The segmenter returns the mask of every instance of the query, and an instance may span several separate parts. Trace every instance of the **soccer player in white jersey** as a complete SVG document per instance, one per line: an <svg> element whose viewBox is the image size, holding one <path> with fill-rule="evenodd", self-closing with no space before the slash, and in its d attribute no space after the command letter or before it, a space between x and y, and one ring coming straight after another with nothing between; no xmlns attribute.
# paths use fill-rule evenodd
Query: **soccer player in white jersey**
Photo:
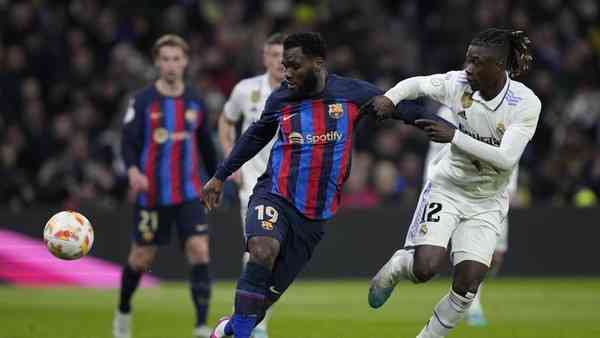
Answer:
<svg viewBox="0 0 600 338"><path fill-rule="evenodd" d="M234 88L228 100L225 105L219 121L219 139L227 156L233 147L235 140L236 124L243 118L242 132L258 119L263 111L266 100L273 90L278 89L285 76L282 63L284 34L275 33L266 40L263 51L263 60L266 70L264 74L240 81ZM238 176L240 205L242 225L245 226L245 217L249 198L258 179L265 171L273 141L267 145L252 159L244 164L241 169L241 175ZM253 331L253 338L267 338L267 322L270 315L270 309L263 320ZM248 252L243 255L243 264L248 261Z"/></svg>
<svg viewBox="0 0 600 338"><path fill-rule="evenodd" d="M492 277L496 275L500 269L504 260L504 256L508 248L508 217L504 217L504 223L501 227L501 232L498 238L495 249L493 254L489 273ZM430 142L428 151L426 156L423 177L424 183L430 180L430 174L435 166L443 156L443 152L444 148L450 145L446 143L442 143ZM465 318L468 325L473 326L483 326L487 325L487 321L485 317L481 303L481 298L482 284L471 305L466 312ZM507 188L510 200L517 193L518 167L512 174ZM445 106L441 106L438 110L437 115L453 124L457 123L451 109Z"/></svg>
<svg viewBox="0 0 600 338"><path fill-rule="evenodd" d="M369 303L374 309L382 306L390 296L396 284L401 280L409 280L415 283L427 282L444 266L448 245L451 244L450 259L454 268L451 288L435 307L432 316L416 338L433 338L446 337L451 329L457 325L471 304L489 268L499 234L508 210L508 183L526 146L535 133L542 103L531 90L513 78L527 71L532 60L529 46L530 42L523 31L488 29L475 36L468 46L464 70L435 75L414 77L401 81L382 96L376 97L370 104L381 118L392 115L396 104L403 100L426 96L448 106L453 112L459 128L455 129L445 124L430 120L418 120L414 123L426 132L433 142L450 143L430 175L430 181L425 184L408 232L404 248L397 251L373 278L369 292Z"/></svg>

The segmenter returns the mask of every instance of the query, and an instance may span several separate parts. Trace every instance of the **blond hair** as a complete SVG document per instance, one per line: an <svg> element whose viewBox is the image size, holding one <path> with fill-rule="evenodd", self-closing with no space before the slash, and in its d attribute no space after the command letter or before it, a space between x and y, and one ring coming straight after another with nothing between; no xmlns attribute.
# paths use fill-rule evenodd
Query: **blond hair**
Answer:
<svg viewBox="0 0 600 338"><path fill-rule="evenodd" d="M177 35L173 34L167 34L160 37L154 44L152 48L152 56L154 60L158 57L160 49L165 46L177 47L181 48L185 55L188 56L189 54L189 46L185 40L181 37Z"/></svg>

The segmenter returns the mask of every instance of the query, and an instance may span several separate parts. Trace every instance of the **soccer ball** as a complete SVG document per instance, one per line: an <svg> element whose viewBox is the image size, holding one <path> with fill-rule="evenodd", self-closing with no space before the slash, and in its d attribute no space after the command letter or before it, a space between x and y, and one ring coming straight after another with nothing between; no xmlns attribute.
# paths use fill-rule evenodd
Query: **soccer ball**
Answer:
<svg viewBox="0 0 600 338"><path fill-rule="evenodd" d="M88 219L78 212L70 211L61 211L50 218L44 228L44 242L51 253L58 258L66 260L72 260L77 259L87 254L93 245L94 237L93 229Z"/></svg>

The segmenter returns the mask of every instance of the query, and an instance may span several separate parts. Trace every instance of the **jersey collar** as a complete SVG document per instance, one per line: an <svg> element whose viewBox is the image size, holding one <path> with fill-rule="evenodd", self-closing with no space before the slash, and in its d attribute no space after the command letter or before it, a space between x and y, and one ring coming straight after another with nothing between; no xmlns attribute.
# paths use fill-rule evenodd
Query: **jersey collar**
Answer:
<svg viewBox="0 0 600 338"><path fill-rule="evenodd" d="M480 92L476 91L472 96L473 100L477 101L486 106L489 110L495 111L499 108L503 101L506 96L509 89L511 80L506 72L507 79L503 88L496 97L488 101L487 101L480 96Z"/></svg>

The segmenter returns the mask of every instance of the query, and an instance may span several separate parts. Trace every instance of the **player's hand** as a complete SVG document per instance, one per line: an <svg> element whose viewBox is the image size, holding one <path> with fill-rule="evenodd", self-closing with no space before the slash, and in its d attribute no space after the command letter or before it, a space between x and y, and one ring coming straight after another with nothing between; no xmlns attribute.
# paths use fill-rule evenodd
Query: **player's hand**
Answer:
<svg viewBox="0 0 600 338"><path fill-rule="evenodd" d="M134 193L136 193L144 191L148 191L149 185L148 179L145 175L141 173L137 167L132 167L128 169L128 173L129 183L131 188Z"/></svg>
<svg viewBox="0 0 600 338"><path fill-rule="evenodd" d="M427 134L431 141L439 143L450 143L453 138L455 133L455 129L442 122L426 119L419 119L415 121L415 125L424 130Z"/></svg>
<svg viewBox="0 0 600 338"><path fill-rule="evenodd" d="M215 208L220 205L223 190L224 182L217 178L213 177L204 185L203 190L203 202L207 209L211 210Z"/></svg>
<svg viewBox="0 0 600 338"><path fill-rule="evenodd" d="M386 120L392 117L392 114L395 110L395 106L392 101L388 98L382 95L378 96L375 96L360 108L360 113L372 116L378 121Z"/></svg>

